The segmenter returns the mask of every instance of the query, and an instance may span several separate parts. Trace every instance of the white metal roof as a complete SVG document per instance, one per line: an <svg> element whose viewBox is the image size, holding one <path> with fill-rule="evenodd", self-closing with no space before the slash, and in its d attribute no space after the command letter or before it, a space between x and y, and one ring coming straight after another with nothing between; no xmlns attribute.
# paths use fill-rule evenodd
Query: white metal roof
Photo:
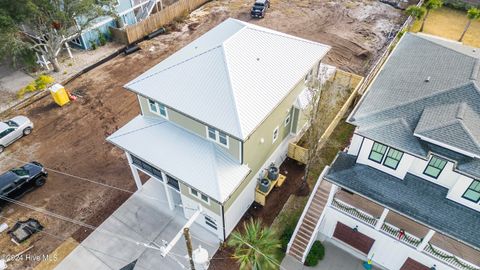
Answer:
<svg viewBox="0 0 480 270"><path fill-rule="evenodd" d="M222 146L187 131L168 121L139 115L106 139L112 143L147 162L170 175L182 181L219 202L223 203L250 172L249 168L232 159Z"/></svg>
<svg viewBox="0 0 480 270"><path fill-rule="evenodd" d="M125 85L126 88L153 99L221 130L240 139L246 139L293 88L329 50L329 46L296 37L230 18L152 68L137 78Z"/></svg>

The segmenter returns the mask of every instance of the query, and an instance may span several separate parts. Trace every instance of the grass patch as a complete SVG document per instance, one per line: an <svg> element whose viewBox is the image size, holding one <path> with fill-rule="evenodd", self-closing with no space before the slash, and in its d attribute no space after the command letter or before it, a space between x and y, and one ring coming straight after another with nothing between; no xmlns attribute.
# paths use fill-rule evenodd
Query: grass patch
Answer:
<svg viewBox="0 0 480 270"><path fill-rule="evenodd" d="M319 150L322 152L320 158L313 163L311 167L307 181L310 187L314 186L320 174L323 170L325 166L329 165L333 160L339 151L340 151L344 148L349 144L349 140L353 133L355 126L349 124L342 120L335 129L323 148Z"/></svg>
<svg viewBox="0 0 480 270"><path fill-rule="evenodd" d="M443 7L436 10L431 11L426 21L423 32L445 38L455 40L459 39L468 20L466 16L466 11L457 10L447 7ZM464 44L475 47L480 47L480 21L473 21L463 40ZM421 21L416 21L411 28L411 32L418 32L421 26Z"/></svg>

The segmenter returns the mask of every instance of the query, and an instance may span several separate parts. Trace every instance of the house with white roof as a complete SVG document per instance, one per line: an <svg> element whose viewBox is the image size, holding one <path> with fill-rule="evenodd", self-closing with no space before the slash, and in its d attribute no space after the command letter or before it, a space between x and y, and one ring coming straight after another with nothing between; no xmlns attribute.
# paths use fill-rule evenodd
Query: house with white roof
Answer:
<svg viewBox="0 0 480 270"><path fill-rule="evenodd" d="M202 216L196 221L224 241L253 202L258 179L270 163L280 164L286 156L288 142L296 137L307 124L305 113L302 107L308 100L306 80L317 76L321 60L329 50L328 46L275 31L233 19L228 19L124 86L137 95L142 113L106 139L125 151L138 189L142 187L139 171L164 184L165 199L171 210L179 206L187 219L193 214L200 204L203 209Z"/></svg>
<svg viewBox="0 0 480 270"><path fill-rule="evenodd" d="M400 270L480 270L480 50L451 41L426 35L408 33L403 36L347 121L356 126L349 148L339 153L331 165L325 168L297 226L295 234L289 244L288 254L303 263L312 240L324 240L334 243L365 261L369 260L383 269ZM324 196L328 197L323 204L319 204Z"/></svg>

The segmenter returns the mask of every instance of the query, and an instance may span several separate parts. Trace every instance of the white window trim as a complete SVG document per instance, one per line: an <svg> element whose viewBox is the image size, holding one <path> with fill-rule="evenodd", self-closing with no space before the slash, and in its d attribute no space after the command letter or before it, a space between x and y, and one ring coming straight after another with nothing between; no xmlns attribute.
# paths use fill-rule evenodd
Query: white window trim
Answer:
<svg viewBox="0 0 480 270"><path fill-rule="evenodd" d="M290 111L284 121L284 126L286 127L290 124L291 120L291 114Z"/></svg>
<svg viewBox="0 0 480 270"><path fill-rule="evenodd" d="M146 98L148 99L147 100L149 111L153 113L166 119L168 119L168 109L165 105L161 104L151 99ZM163 106L165 109L165 116L160 113L160 106ZM156 110L152 110L151 106L150 101L154 102Z"/></svg>
<svg viewBox="0 0 480 270"><path fill-rule="evenodd" d="M205 194L204 194L196 189L189 187L189 194L194 197L195 197L202 202L208 205L210 205L210 198ZM202 197L202 193L205 197L206 196L208 201L205 201ZM193 194L192 191L193 190L195 190L197 193L197 195Z"/></svg>
<svg viewBox="0 0 480 270"><path fill-rule="evenodd" d="M209 130L209 126L205 126L206 130L206 138L217 143L218 144L226 148L229 148L229 135L223 132L221 133L224 133L226 137L226 145L220 142L220 131L212 127L210 127L211 128L215 130L215 139L212 139L209 135Z"/></svg>
<svg viewBox="0 0 480 270"><path fill-rule="evenodd" d="M279 126L278 126L273 130L272 137L272 144L275 143L279 136ZM276 133L276 137L275 135Z"/></svg>

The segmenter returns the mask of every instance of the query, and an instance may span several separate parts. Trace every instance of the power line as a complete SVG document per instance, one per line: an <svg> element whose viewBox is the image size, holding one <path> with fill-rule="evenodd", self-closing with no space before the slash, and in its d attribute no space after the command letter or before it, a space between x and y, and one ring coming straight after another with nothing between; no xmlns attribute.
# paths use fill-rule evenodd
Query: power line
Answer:
<svg viewBox="0 0 480 270"><path fill-rule="evenodd" d="M63 242L64 241L69 241L79 245L89 250L100 253L106 256L111 257L124 262L127 263L131 263L131 262L104 252L86 246L81 243L78 242L73 239L67 238L62 238L56 235L47 232L43 230L40 230L34 227L29 227L37 232L45 234L49 236L57 239ZM13 222L15 222L13 219L2 216L0 216L0 218ZM150 269L140 266L142 265L136 265L140 268L142 268L148 270Z"/></svg>
<svg viewBox="0 0 480 270"><path fill-rule="evenodd" d="M43 166L46 169L50 172L54 172L63 175L80 180L95 184L100 185L107 188L111 188L122 192L128 193L132 195L134 194L159 202L166 204L169 204L168 201L161 200L152 196L146 195L147 194L142 194L132 191L114 186L110 185L97 181L87 178L60 171L49 167ZM18 162L28 164L35 166L39 168L43 168L37 164L30 162L24 161L19 159L6 156L4 156L8 159ZM191 210L198 210L193 208L192 208L179 204L174 204L174 206L177 206Z"/></svg>

